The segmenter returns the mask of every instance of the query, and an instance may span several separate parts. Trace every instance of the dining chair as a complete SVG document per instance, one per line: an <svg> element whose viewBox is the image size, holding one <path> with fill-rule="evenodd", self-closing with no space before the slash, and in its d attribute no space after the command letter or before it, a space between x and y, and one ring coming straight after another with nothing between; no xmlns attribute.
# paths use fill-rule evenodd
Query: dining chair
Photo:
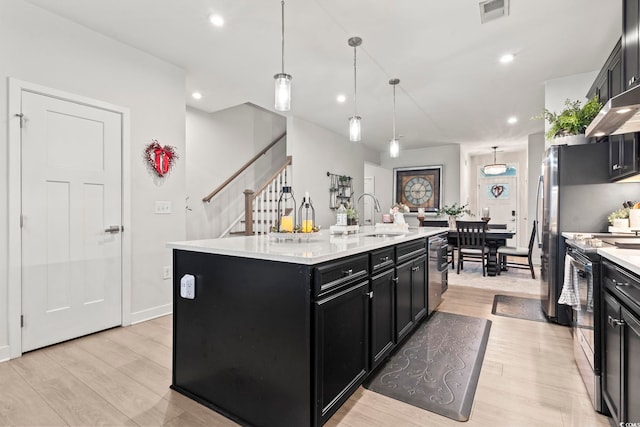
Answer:
<svg viewBox="0 0 640 427"><path fill-rule="evenodd" d="M457 266L457 275L463 267L463 263L465 259L478 260L482 263L482 268L483 276L486 276L486 268L488 260L489 249L486 245L486 221L456 221L457 235L457 251L458 255Z"/></svg>
<svg viewBox="0 0 640 427"><path fill-rule="evenodd" d="M500 270L505 270L509 267L524 269L530 269L532 279L535 279L535 273L532 261L532 254L536 231L536 221L533 221L532 231L530 237L529 243L527 248L502 246L497 249L499 269L498 270L498 274L500 274ZM527 262L518 262L508 260L513 257L522 258L527 258Z"/></svg>

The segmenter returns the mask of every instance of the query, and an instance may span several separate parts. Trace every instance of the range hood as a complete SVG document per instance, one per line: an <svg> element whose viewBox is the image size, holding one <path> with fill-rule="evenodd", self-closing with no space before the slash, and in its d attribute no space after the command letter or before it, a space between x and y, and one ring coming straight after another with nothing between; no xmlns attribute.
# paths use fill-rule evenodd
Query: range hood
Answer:
<svg viewBox="0 0 640 427"><path fill-rule="evenodd" d="M604 136L636 132L640 131L640 85L632 88L612 98L606 103L598 114L588 126L585 133L587 137L600 137Z"/></svg>

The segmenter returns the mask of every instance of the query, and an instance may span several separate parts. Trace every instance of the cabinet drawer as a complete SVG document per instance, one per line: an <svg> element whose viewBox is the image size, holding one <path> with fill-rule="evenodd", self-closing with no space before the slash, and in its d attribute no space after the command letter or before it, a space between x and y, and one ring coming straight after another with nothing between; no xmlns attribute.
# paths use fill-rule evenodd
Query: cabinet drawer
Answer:
<svg viewBox="0 0 640 427"><path fill-rule="evenodd" d="M381 271L394 265L394 247L389 247L387 248L380 249L371 252L371 264L372 272L376 272Z"/></svg>
<svg viewBox="0 0 640 427"><path fill-rule="evenodd" d="M397 245L396 248L396 262L402 262L409 259L416 257L422 254L426 253L426 239L418 239L413 241Z"/></svg>
<svg viewBox="0 0 640 427"><path fill-rule="evenodd" d="M340 288L357 280L367 277L369 269L369 254L364 254L325 264L315 268L314 277L314 296L318 296Z"/></svg>
<svg viewBox="0 0 640 427"><path fill-rule="evenodd" d="M611 263L603 261L604 273L604 284L607 290L620 299L631 309L636 312L640 312L640 278L637 276Z"/></svg>

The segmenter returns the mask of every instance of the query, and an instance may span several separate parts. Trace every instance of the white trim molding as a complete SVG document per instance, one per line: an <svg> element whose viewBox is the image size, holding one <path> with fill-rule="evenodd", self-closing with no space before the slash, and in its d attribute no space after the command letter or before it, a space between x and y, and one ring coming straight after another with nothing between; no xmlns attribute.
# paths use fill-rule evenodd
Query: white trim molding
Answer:
<svg viewBox="0 0 640 427"><path fill-rule="evenodd" d="M159 317L167 315L172 313L172 304L166 304L164 305L158 306L140 311L131 314L131 324L135 324L150 320Z"/></svg>
<svg viewBox="0 0 640 427"><path fill-rule="evenodd" d="M22 91L26 91L111 111L120 114L122 129L122 219L124 230L122 237L122 326L129 325L131 321L131 213L130 198L131 193L130 136L130 112L127 108L82 96L65 92L9 77L8 82L8 161L8 269L8 314L9 346L0 348L0 360L3 360L3 351L8 352L11 359L22 355L22 342L20 317L22 309L22 270L20 218L21 214L21 132L20 128L21 100Z"/></svg>
<svg viewBox="0 0 640 427"><path fill-rule="evenodd" d="M2 346L4 347L0 347L0 363L3 362L8 361L10 358L10 347L8 346Z"/></svg>

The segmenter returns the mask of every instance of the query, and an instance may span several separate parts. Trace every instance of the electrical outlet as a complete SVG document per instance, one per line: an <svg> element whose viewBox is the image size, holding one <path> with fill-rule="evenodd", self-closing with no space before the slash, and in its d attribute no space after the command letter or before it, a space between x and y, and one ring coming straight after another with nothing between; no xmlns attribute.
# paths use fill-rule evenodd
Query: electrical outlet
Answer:
<svg viewBox="0 0 640 427"><path fill-rule="evenodd" d="M180 297L187 299L195 299L195 277L189 274L185 274L180 281Z"/></svg>
<svg viewBox="0 0 640 427"><path fill-rule="evenodd" d="M172 212L172 206L170 201L156 201L155 204L155 214L171 214Z"/></svg>
<svg viewBox="0 0 640 427"><path fill-rule="evenodd" d="M172 270L171 266L164 266L163 269L163 279L170 279L172 275Z"/></svg>

